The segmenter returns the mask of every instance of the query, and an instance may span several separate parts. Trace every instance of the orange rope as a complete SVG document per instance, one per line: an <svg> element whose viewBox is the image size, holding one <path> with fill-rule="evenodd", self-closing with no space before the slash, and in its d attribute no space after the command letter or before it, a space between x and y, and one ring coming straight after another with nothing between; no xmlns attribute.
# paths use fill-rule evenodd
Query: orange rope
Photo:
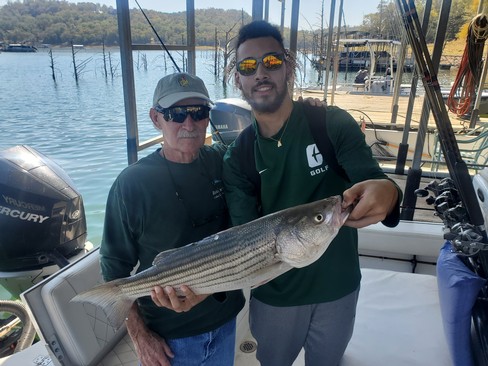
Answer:
<svg viewBox="0 0 488 366"><path fill-rule="evenodd" d="M470 113L476 94L476 89L480 81L482 61L482 55L485 41L488 35L488 20L485 14L478 14L471 22L469 26L466 44L460 66L448 98L447 103L449 110L459 116Z"/></svg>

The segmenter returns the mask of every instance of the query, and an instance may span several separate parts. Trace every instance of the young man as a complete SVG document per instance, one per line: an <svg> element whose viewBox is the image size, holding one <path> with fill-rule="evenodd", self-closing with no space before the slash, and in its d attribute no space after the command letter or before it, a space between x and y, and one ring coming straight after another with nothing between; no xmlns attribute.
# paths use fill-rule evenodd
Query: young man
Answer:
<svg viewBox="0 0 488 366"><path fill-rule="evenodd" d="M338 161L347 174L348 179L343 178L332 169L318 150L312 135L301 104L293 102L288 92L288 84L293 82L294 64L292 57L284 49L282 37L278 29L263 21L255 21L241 28L236 45L236 66L235 81L245 100L251 105L256 139L252 141L256 166L261 182L259 194L243 168L239 154L244 150L237 139L228 149L224 159L224 179L227 200L233 225L237 225L282 209L338 194L343 194L343 207L353 206L349 218L327 251L318 261L307 267L293 270L253 290L250 305L250 324L252 333L258 343L257 357L263 366L290 366L304 346L306 366L336 366L340 361L352 334L361 275L359 265L357 246L357 228L382 221L391 227L398 223L400 193L398 187L386 177L374 159L356 122L347 112L335 107L327 107L327 130Z"/></svg>
<svg viewBox="0 0 488 366"><path fill-rule="evenodd" d="M149 115L155 127L162 132L164 140L163 146L122 171L111 188L107 203L103 238L100 251L102 274L106 281L128 276L139 262L138 272L151 266L154 258L159 252L189 244L228 227L228 214L223 194L222 171L222 158L225 150L221 145L205 146L204 142L209 119L210 101L207 90L201 79L186 73L178 73L163 77L157 85ZM186 287L186 297L179 299L172 287L164 288L156 287L153 291L152 298L140 298L133 306L126 321L128 330L143 366L170 366L203 365L216 366L233 365L235 344L236 316L244 304L244 297L241 291L196 296Z"/></svg>

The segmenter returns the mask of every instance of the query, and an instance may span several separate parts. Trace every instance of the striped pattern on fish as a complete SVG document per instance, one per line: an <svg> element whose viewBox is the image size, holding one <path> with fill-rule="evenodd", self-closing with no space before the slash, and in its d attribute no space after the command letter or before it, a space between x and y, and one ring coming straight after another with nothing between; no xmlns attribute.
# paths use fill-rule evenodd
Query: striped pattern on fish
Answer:
<svg viewBox="0 0 488 366"><path fill-rule="evenodd" d="M349 211L343 212L341 206L341 196L334 196L329 198L298 206L274 213L245 224L225 230L183 247L162 252L154 259L153 266L133 276L108 282L75 296L72 301L91 303L102 307L111 325L116 327L120 326L134 300L143 296L149 296L152 288L157 285L174 287L177 292L180 285L188 285L195 294L208 294L258 286L273 279L291 269L307 266L322 256L346 219Z"/></svg>

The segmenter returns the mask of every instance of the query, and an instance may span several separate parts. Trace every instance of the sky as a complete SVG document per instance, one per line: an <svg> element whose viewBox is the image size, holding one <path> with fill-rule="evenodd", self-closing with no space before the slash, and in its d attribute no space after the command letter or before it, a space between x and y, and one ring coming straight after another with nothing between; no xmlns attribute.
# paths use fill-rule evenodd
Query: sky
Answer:
<svg viewBox="0 0 488 366"><path fill-rule="evenodd" d="M376 12L380 0L343 0L345 23L348 26L360 25L364 15ZM315 29L320 28L320 16L322 4L322 0L300 0L300 6L299 29L310 29L309 23ZM252 0L237 1L235 0L194 0L195 4L195 8L203 8L244 9L248 14L252 15ZM173 12L184 11L186 8L186 0L137 0L143 9L151 9L166 12ZM269 21L277 25L281 24L281 3L277 0L269 0ZM291 14L292 0L285 0L285 18L284 23L285 27L289 27L291 19ZM329 22L331 0L325 0L324 4L325 16L325 26ZM116 7L116 0L86 0L86 1L108 5ZM129 7L133 8L138 6L134 0L129 0ZM338 12L340 0L335 1L336 15ZM0 5L4 5L8 2L14 0L0 0ZM334 25L337 25L337 14L334 19ZM67 0L70 2L81 2L74 0ZM344 18L341 23L344 25Z"/></svg>
<svg viewBox="0 0 488 366"><path fill-rule="evenodd" d="M352 26L362 24L363 15L376 12L380 0L344 0L343 3L346 25ZM315 27L320 27L320 16L322 4L322 0L300 0L300 7L299 28L309 29L308 23ZM194 0L195 4L195 8L208 8L212 7L226 9L244 9L248 14L252 15L252 0L239 1L233 0ZM167 12L184 11L186 7L186 1L182 0L137 0L142 7ZM269 21L278 25L281 23L281 9L282 3L277 0L269 0ZM290 26L291 16L292 0L285 0L285 26ZM331 0L325 0L324 4L325 16L325 22L328 24L330 13ZM335 0L336 15L338 13L340 0ZM129 7L137 6L134 0L129 0ZM334 21L337 26L337 15ZM99 0L102 1L111 1L109 0ZM345 24L343 19L342 24Z"/></svg>

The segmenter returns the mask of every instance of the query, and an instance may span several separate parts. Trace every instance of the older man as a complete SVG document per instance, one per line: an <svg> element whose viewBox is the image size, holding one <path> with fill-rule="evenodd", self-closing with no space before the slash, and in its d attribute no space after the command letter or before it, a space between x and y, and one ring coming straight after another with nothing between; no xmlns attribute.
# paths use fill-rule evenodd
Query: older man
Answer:
<svg viewBox="0 0 488 366"><path fill-rule="evenodd" d="M164 77L158 82L149 114L153 124L163 135L163 146L122 171L111 188L107 203L104 231L101 247L101 266L104 279L109 280L128 276L139 261L138 272L150 267L155 256L161 251L180 247L227 228L228 224L228 214L223 194L223 184L221 179L222 159L225 149L222 145L205 146L204 142L209 119L210 101L206 87L201 79L187 73L177 73ZM126 321L128 330L143 366L234 365L235 319L244 304L244 298L241 291L196 296L184 286L186 297L177 297L173 288L156 287L151 298L141 298L134 304Z"/></svg>

